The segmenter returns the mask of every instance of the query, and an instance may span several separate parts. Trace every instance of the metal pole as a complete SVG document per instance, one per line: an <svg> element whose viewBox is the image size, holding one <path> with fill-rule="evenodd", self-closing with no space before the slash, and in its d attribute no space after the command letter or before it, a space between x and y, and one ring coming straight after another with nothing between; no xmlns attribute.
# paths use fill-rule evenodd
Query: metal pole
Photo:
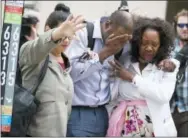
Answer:
<svg viewBox="0 0 188 138"><path fill-rule="evenodd" d="M24 7L24 1L11 0L7 0L5 1L4 14L3 25L1 39L1 112L1 132L10 132L12 116L12 112L13 106L15 78L16 78L17 62L18 56L21 27L23 11Z"/></svg>

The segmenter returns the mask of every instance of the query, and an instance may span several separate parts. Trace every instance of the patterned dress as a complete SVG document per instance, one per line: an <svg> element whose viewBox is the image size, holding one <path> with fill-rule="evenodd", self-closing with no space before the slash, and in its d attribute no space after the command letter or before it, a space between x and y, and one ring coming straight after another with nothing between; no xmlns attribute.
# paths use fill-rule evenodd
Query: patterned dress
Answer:
<svg viewBox="0 0 188 138"><path fill-rule="evenodd" d="M124 116L125 120L121 135L122 136L130 136L135 137L133 136L148 137L154 137L153 127L152 122L151 120L149 111L146 105L134 105L132 106L128 106L124 113Z"/></svg>
<svg viewBox="0 0 188 138"><path fill-rule="evenodd" d="M124 100L126 101L121 101L113 110L112 114L110 116L109 123L109 127L107 132L107 136L115 136L122 137L126 136L133 137L154 137L153 125L152 122L148 108L147 104L145 100Z"/></svg>

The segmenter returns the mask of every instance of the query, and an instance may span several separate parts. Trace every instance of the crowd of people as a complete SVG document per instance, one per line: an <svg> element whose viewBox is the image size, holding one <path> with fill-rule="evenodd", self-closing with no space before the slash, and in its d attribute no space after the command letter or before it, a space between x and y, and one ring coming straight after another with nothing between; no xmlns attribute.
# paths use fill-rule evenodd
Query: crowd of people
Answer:
<svg viewBox="0 0 188 138"><path fill-rule="evenodd" d="M63 4L58 4L55 9L49 16L46 21L43 35L37 35L37 29L36 24L41 22L39 19L32 17L23 17L23 24L29 24L24 22L31 22L28 28L29 32L21 32L19 59L19 66L22 76L21 81L16 80L26 88L29 89L36 80L39 73L47 57L49 57L48 68L46 73L44 79L37 90L36 97L40 102L40 104L35 115L33 116L27 132L27 136L35 137L50 136L85 137L104 137L117 136L121 137L128 136L134 137L183 136L188 136L188 35L188 11L184 9L179 12L175 17L174 24L169 23L163 19L143 17L138 15L131 14L127 8L119 9L115 11L108 17L103 17L93 22L92 39L88 39L89 33L87 29L87 23L81 15L74 17L71 13L70 8ZM92 47L89 46L93 43ZM26 31L26 29L21 30Z"/></svg>

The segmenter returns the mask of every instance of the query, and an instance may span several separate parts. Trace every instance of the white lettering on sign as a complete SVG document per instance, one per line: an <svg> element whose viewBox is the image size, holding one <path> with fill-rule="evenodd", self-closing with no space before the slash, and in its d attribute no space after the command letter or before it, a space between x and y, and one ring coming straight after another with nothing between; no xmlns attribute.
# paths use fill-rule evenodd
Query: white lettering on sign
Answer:
<svg viewBox="0 0 188 138"><path fill-rule="evenodd" d="M6 3L6 5L10 6L14 6L23 7L23 5L24 1L14 0L7 0Z"/></svg>

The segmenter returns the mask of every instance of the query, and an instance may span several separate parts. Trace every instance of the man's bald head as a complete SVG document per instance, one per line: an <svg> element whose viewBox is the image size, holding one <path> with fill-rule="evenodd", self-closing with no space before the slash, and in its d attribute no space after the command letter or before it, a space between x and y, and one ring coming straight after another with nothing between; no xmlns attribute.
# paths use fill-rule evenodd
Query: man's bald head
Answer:
<svg viewBox="0 0 188 138"><path fill-rule="evenodd" d="M117 26L125 27L125 29L129 29L132 28L133 24L133 18L132 16L129 12L125 11L118 10L114 12L113 12L110 17L109 19L111 22L113 24Z"/></svg>
<svg viewBox="0 0 188 138"><path fill-rule="evenodd" d="M108 19L104 22L102 24L102 32L103 40L105 40L109 35L114 34L118 35L127 34L131 35L132 33L133 23L133 19L132 15L128 12L126 11L122 11L118 10L114 12L113 12L109 18L108 16Z"/></svg>

